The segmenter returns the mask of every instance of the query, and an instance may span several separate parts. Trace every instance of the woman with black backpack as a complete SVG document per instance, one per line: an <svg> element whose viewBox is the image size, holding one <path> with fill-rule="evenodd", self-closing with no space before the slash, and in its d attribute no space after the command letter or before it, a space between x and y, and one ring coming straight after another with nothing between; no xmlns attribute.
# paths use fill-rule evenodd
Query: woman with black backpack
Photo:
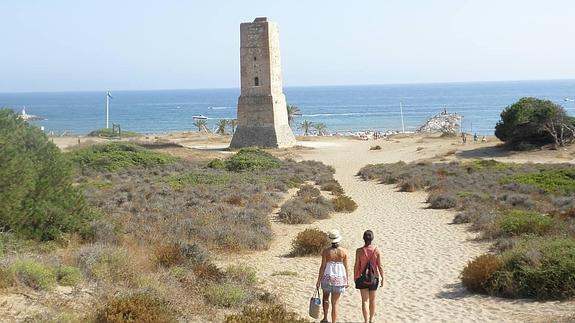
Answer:
<svg viewBox="0 0 575 323"><path fill-rule="evenodd" d="M363 233L364 246L356 250L356 253L354 269L354 277L356 289L359 289L361 293L362 303L362 311L365 323L372 323L375 312L375 299L378 286L383 286L383 272L380 254L376 247L372 243L374 237L372 230L368 230ZM369 314L367 307L369 301Z"/></svg>

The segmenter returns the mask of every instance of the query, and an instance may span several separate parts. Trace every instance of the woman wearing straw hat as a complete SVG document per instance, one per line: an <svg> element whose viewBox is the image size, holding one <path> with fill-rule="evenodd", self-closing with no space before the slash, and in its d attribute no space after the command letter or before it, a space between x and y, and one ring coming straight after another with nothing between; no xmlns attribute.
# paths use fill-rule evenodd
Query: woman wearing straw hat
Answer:
<svg viewBox="0 0 575 323"><path fill-rule="evenodd" d="M341 295L349 285L348 280L348 262L347 251L338 245L342 238L338 230L332 230L327 233L331 243L331 247L326 248L322 253L322 262L319 271L316 287L321 287L323 291L323 311L324 315L321 322L327 322L327 316L331 299L332 310L331 313L332 322L337 322L337 304Z"/></svg>

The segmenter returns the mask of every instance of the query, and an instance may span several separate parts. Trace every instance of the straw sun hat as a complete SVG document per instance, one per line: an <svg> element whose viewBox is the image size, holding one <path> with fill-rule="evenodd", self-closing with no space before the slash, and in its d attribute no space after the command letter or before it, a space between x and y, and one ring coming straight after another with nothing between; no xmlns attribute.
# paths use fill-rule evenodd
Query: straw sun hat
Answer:
<svg viewBox="0 0 575 323"><path fill-rule="evenodd" d="M333 243L337 243L341 241L342 239L341 235L339 231L340 230L335 229L328 231L328 236L332 244Z"/></svg>

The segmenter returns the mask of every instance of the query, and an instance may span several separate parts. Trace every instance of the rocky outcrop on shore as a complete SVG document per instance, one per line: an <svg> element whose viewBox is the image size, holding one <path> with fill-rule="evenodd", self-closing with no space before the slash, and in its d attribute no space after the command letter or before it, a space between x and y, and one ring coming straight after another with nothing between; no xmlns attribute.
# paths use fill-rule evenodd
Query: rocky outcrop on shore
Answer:
<svg viewBox="0 0 575 323"><path fill-rule="evenodd" d="M461 116L456 113L448 113L445 109L444 111L428 119L416 132L421 133L451 133L455 134L459 131L461 122Z"/></svg>

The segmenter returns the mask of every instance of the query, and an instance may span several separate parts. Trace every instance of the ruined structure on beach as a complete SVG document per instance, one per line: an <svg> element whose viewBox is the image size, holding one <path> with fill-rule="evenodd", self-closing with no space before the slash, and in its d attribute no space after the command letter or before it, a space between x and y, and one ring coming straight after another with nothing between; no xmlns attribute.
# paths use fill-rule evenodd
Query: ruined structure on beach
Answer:
<svg viewBox="0 0 575 323"><path fill-rule="evenodd" d="M253 22L240 24L240 31L241 95L238 100L237 117L237 127L229 147L236 148L251 146L280 148L293 146L296 140L288 123L285 95L283 93L279 40L279 34L277 25L266 18L256 18Z"/></svg>
<svg viewBox="0 0 575 323"><path fill-rule="evenodd" d="M443 133L456 134L460 130L461 124L461 116L456 113L448 113L445 109L444 111L428 119L425 124L420 127L417 131L419 133Z"/></svg>

